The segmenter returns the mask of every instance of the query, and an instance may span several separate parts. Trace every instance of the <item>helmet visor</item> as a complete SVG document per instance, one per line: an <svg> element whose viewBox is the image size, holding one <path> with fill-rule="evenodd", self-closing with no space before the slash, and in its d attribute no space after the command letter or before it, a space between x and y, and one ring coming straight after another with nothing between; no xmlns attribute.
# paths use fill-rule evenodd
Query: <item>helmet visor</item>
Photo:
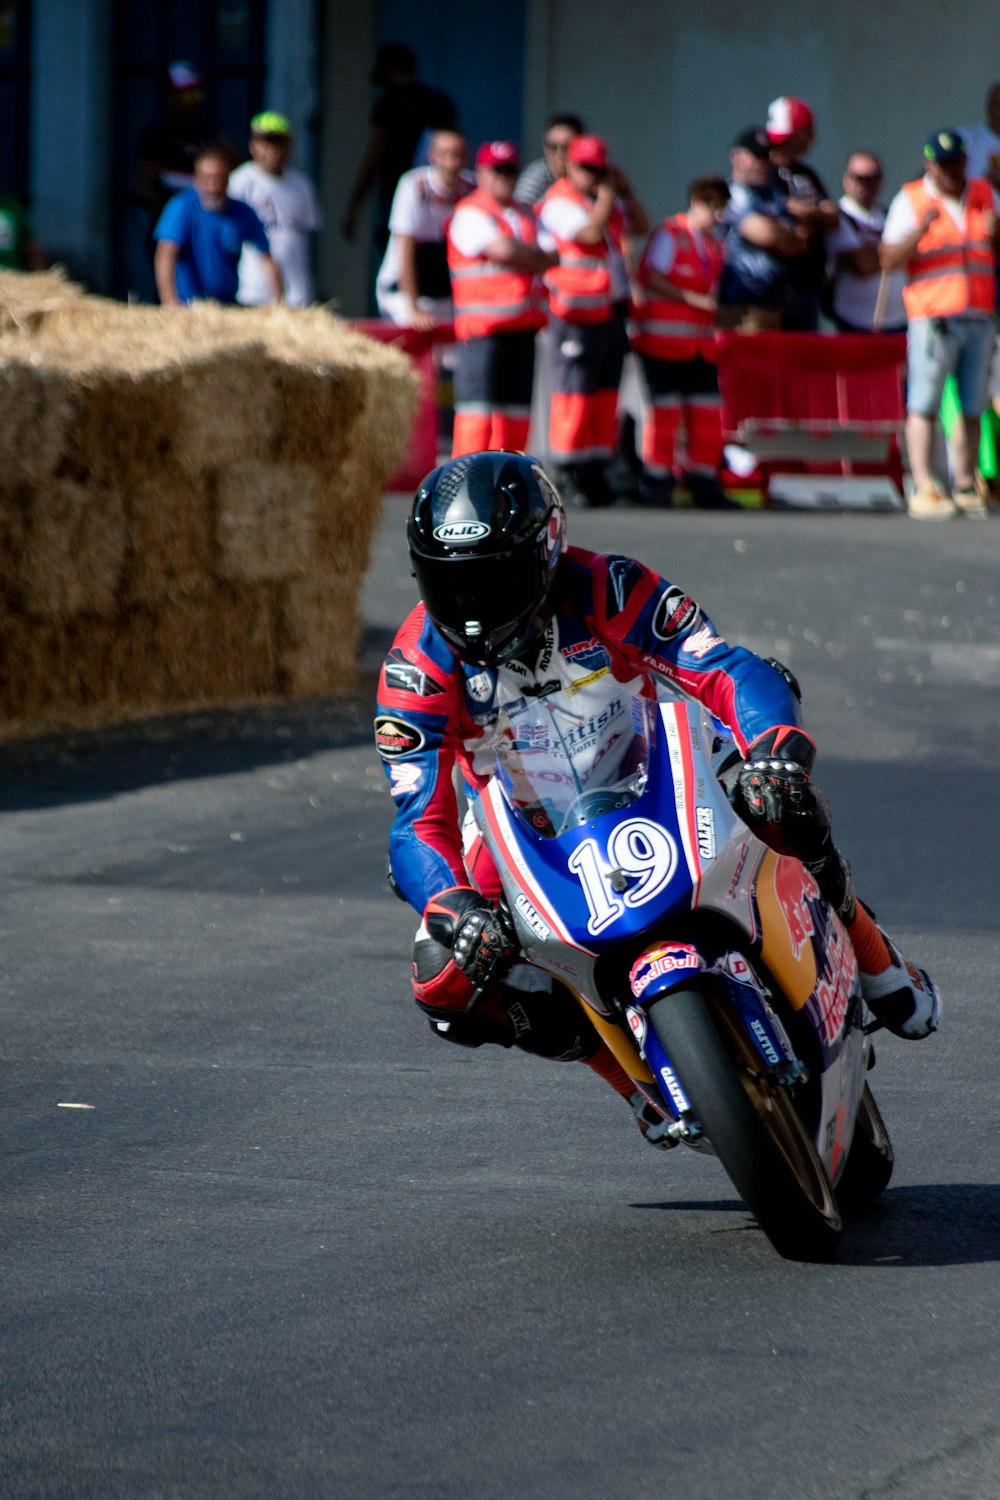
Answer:
<svg viewBox="0 0 1000 1500"><path fill-rule="evenodd" d="M494 660L521 624L539 607L546 583L539 560L523 557L453 557L443 560L415 556L414 565L423 601L430 617L446 637L464 653L468 649L468 659L476 661Z"/></svg>

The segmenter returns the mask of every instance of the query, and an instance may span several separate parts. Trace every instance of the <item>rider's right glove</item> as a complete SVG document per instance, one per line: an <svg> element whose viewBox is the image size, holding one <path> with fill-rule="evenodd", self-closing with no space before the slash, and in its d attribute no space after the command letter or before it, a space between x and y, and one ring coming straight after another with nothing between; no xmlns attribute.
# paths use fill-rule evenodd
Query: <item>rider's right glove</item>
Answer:
<svg viewBox="0 0 1000 1500"><path fill-rule="evenodd" d="M738 782L745 814L753 822L780 824L787 820L789 815L803 812L812 806L813 794L809 782L809 774L815 758L815 744L805 732L794 726L779 726L758 736L750 745Z"/></svg>
<svg viewBox="0 0 1000 1500"><path fill-rule="evenodd" d="M452 956L458 968L479 987L497 972L499 966L512 960L517 954L517 945L509 924L493 902L477 895L475 904L467 899L466 909L458 919L452 944Z"/></svg>

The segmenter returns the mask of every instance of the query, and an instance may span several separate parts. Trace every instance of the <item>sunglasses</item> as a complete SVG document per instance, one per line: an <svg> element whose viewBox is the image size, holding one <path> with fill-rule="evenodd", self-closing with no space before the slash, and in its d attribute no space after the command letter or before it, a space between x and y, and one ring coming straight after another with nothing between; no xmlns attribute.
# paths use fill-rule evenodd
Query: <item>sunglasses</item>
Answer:
<svg viewBox="0 0 1000 1500"><path fill-rule="evenodd" d="M881 173L864 174L856 173L849 173L851 179L862 184L875 184L883 181Z"/></svg>

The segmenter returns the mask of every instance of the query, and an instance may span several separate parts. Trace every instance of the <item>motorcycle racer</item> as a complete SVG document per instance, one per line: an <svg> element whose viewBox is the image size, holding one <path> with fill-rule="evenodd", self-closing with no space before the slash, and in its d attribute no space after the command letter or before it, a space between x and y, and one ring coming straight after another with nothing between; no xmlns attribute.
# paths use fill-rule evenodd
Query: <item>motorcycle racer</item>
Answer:
<svg viewBox="0 0 1000 1500"><path fill-rule="evenodd" d="M797 685L788 670L726 640L692 597L634 559L566 546L563 503L538 461L522 454L493 450L453 459L432 471L418 488L407 526L408 546L421 599L400 628L380 672L375 736L396 807L389 842L390 881L421 917L413 948L412 993L437 1035L469 1047L491 1042L555 1059L584 1061L631 1103L641 1130L655 1144L661 1144L660 1122L570 994L535 967L514 963L500 980L488 979L498 962L516 959L516 940L499 904L499 875L470 820L460 818L456 776L474 793L485 786L495 765L490 736L500 700L565 694L582 713L588 684L608 672L638 693L655 699L658 680L702 703L730 735L742 764L733 795L735 809L771 849L800 858L844 923L857 956L865 1002L877 1019L898 1036L918 1040L936 1029L940 1012L936 990L926 973L907 962L855 895L849 869L832 840L829 804L810 780L817 747L802 726Z"/></svg>

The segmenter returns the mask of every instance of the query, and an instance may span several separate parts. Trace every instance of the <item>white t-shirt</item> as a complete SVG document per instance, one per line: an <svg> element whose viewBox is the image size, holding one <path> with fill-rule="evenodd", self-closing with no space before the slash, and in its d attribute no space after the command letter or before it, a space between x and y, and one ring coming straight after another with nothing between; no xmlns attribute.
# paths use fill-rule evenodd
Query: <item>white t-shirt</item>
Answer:
<svg viewBox="0 0 1000 1500"><path fill-rule="evenodd" d="M917 227L917 217L909 196L904 188L895 196L890 204L882 237L883 242L890 245L900 243L910 236ZM964 235L966 226L965 193L960 200L940 194L931 180L925 175L923 185L929 196L938 200L943 210L947 212ZM993 213L1000 216L1000 197L995 189L991 191ZM989 317L993 315L983 310L967 309L963 316Z"/></svg>
<svg viewBox="0 0 1000 1500"><path fill-rule="evenodd" d="M886 211L877 205L868 210L845 194L840 199L841 218L836 229L826 236L826 249L829 258L834 261L839 254L854 251L867 245L878 245L886 222ZM864 278L845 268L834 267L833 309L836 315L855 328L871 329L881 280L878 272ZM907 319L902 293L906 278L902 269L885 274L886 287L881 326L891 329L903 328Z"/></svg>
<svg viewBox="0 0 1000 1500"><path fill-rule="evenodd" d="M577 233L590 221L590 212L572 199L559 195L545 200L539 215L539 244L546 250L556 249L556 239L573 240ZM607 232L603 239L609 253L609 266L611 277L611 300L615 302L627 299L629 295L628 275L623 258L615 246L610 236Z"/></svg>
<svg viewBox="0 0 1000 1500"><path fill-rule="evenodd" d="M967 157L966 169L968 177L985 178L988 174L990 156L1000 154L1000 137L983 122L974 126L962 127L959 133L966 147Z"/></svg>
<svg viewBox="0 0 1000 1500"><path fill-rule="evenodd" d="M502 232L495 218L474 205L460 204L455 211L449 233L452 241L459 252L469 258L481 256L486 246L493 242ZM512 237L523 241L523 229L521 216L514 209L501 210L499 217Z"/></svg>
<svg viewBox="0 0 1000 1500"><path fill-rule="evenodd" d="M309 261L308 235L322 227L314 189L303 173L288 168L279 176L266 172L255 162L250 161L237 168L230 177L229 195L247 203L256 211L267 232L271 253L283 276L285 301L290 306L304 306L314 300L314 287ZM240 261L237 300L243 305L257 305L271 300L271 294L262 270L259 251L244 245Z"/></svg>
<svg viewBox="0 0 1000 1500"><path fill-rule="evenodd" d="M459 201L475 188L475 179L470 173L462 172L456 191L448 192L436 168L428 165L415 168L403 174L398 181L391 206L389 222L390 237L376 280L376 292L382 294L396 290L402 265L398 236L404 235L420 243L445 243L445 225Z"/></svg>

